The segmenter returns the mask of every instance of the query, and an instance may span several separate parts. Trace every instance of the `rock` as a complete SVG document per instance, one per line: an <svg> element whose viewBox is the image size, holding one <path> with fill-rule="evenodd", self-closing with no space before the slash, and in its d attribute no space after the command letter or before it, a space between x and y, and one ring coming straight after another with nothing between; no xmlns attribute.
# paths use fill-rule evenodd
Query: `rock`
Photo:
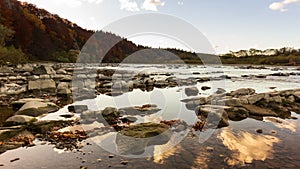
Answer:
<svg viewBox="0 0 300 169"><path fill-rule="evenodd" d="M37 79L39 80L29 81L28 84L28 90L32 91L35 90L44 90L52 92L55 92L56 88L56 85L54 80L50 79Z"/></svg>
<svg viewBox="0 0 300 169"><path fill-rule="evenodd" d="M223 99L218 101L218 103L217 101L218 105L233 106L241 106L241 104L239 100L240 99L234 98L226 98L228 99Z"/></svg>
<svg viewBox="0 0 300 169"><path fill-rule="evenodd" d="M262 132L263 134L263 130L261 129L257 129L256 132L261 134Z"/></svg>
<svg viewBox="0 0 300 169"><path fill-rule="evenodd" d="M120 154L127 155L140 154L144 153L145 149L147 146L156 145L161 145L166 144L169 140L171 136L171 132L167 129L170 127L164 124L150 123L140 123L142 124L133 125L126 127L120 131L117 135L116 140L118 152L120 152Z"/></svg>
<svg viewBox="0 0 300 169"><path fill-rule="evenodd" d="M51 113L57 111L58 111L59 107L53 103L49 102L48 102L30 101L23 105L16 113L16 115L24 115L36 117L41 115L44 114Z"/></svg>
<svg viewBox="0 0 300 169"><path fill-rule="evenodd" d="M200 115L206 122L209 126L220 128L225 127L229 125L228 118L227 110L231 108L226 106L210 105L209 105L200 106L200 107L198 111L196 111L196 115Z"/></svg>
<svg viewBox="0 0 300 169"><path fill-rule="evenodd" d="M198 95L199 91L197 87L192 87L188 88L185 88L185 94L188 96L194 96Z"/></svg>
<svg viewBox="0 0 300 169"><path fill-rule="evenodd" d="M72 106L68 106L68 111L71 112L75 113L76 112L77 113L81 113L88 110L88 106L86 105L70 105Z"/></svg>
<svg viewBox="0 0 300 169"><path fill-rule="evenodd" d="M295 102L295 97L293 96L289 96L287 99L288 102L293 103Z"/></svg>
<svg viewBox="0 0 300 169"><path fill-rule="evenodd" d="M273 116L277 117L278 115L274 112L271 110L267 108L263 108L253 105L243 105L244 108L248 110L250 115L259 116Z"/></svg>
<svg viewBox="0 0 300 169"><path fill-rule="evenodd" d="M120 164L125 165L129 164L128 163L128 161L124 160L120 162Z"/></svg>
<svg viewBox="0 0 300 169"><path fill-rule="evenodd" d="M255 90L250 88L242 88L235 91L233 91L229 94L232 96L236 97L246 95L251 95L255 93Z"/></svg>
<svg viewBox="0 0 300 169"><path fill-rule="evenodd" d="M9 124L13 125L24 124L25 124L36 121L36 118L30 116L22 115L15 115L9 118L5 121L6 127Z"/></svg>
<svg viewBox="0 0 300 169"><path fill-rule="evenodd" d="M137 119L136 117L128 116L126 117L121 118L121 121L124 123L128 123L126 122L132 123L138 120Z"/></svg>
<svg viewBox="0 0 300 169"><path fill-rule="evenodd" d="M64 69L60 69L56 71L56 74L67 74L67 73Z"/></svg>
<svg viewBox="0 0 300 169"><path fill-rule="evenodd" d="M55 70L51 67L50 66L42 65L33 69L32 73L36 75L41 75L48 74L46 75L56 74Z"/></svg>
<svg viewBox="0 0 300 169"><path fill-rule="evenodd" d="M25 98L21 99L17 101L12 102L11 105L14 111L15 110L19 110L25 103L33 101L44 102L45 102L45 100L37 98Z"/></svg>
<svg viewBox="0 0 300 169"><path fill-rule="evenodd" d="M230 109L229 109L226 111L228 115L228 118L233 121L240 121L247 118L248 116L249 118L249 111L242 107L234 107Z"/></svg>
<svg viewBox="0 0 300 169"><path fill-rule="evenodd" d="M20 158L17 158L10 160L10 162L14 162L20 160Z"/></svg>
<svg viewBox="0 0 300 169"><path fill-rule="evenodd" d="M221 94L226 93L226 90L221 88L218 88L216 92L216 94Z"/></svg>
<svg viewBox="0 0 300 169"><path fill-rule="evenodd" d="M1 66L0 69L0 73L13 73L13 72L12 68L5 66Z"/></svg>
<svg viewBox="0 0 300 169"><path fill-rule="evenodd" d="M110 125L117 124L119 120L119 118L118 120L120 114L119 113L117 109L112 107L107 107L102 111L102 115L105 121Z"/></svg>
<svg viewBox="0 0 300 169"><path fill-rule="evenodd" d="M201 91L202 89L203 91L211 89L211 87L205 86L201 87Z"/></svg>
<svg viewBox="0 0 300 169"><path fill-rule="evenodd" d="M176 126L174 130L174 131L179 132L186 130L187 128L185 125L181 124L180 124Z"/></svg>
<svg viewBox="0 0 300 169"><path fill-rule="evenodd" d="M215 148L211 147L207 146L206 149L208 152L212 152L214 149Z"/></svg>
<svg viewBox="0 0 300 169"><path fill-rule="evenodd" d="M254 104L263 99L264 99L265 95L266 94L261 93L263 94L257 94L248 96L247 99L249 104Z"/></svg>
<svg viewBox="0 0 300 169"><path fill-rule="evenodd" d="M160 109L156 107L158 106L154 105L146 104L148 105L138 106L123 108L119 109L119 112L121 116L126 115L134 116L137 115L143 116L153 114L158 112L162 109Z"/></svg>
<svg viewBox="0 0 300 169"><path fill-rule="evenodd" d="M110 158L114 158L114 155L110 154L112 155L107 156Z"/></svg>

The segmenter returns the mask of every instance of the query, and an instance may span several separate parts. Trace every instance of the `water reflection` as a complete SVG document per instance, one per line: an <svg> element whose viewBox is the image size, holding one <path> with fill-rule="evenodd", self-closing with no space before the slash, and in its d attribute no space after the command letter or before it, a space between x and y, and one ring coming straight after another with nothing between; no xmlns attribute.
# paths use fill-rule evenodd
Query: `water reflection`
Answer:
<svg viewBox="0 0 300 169"><path fill-rule="evenodd" d="M250 132L241 131L236 134L235 134L231 131L228 129L224 129L220 134L218 137L228 149L232 151L232 154L226 161L228 165L243 165L247 163L252 163L253 160L261 160L263 161L267 159L272 159L273 157L274 150L273 149L273 144L275 143L279 143L280 141L279 139L273 136L267 135L259 135L248 133Z"/></svg>
<svg viewBox="0 0 300 169"><path fill-rule="evenodd" d="M283 129L287 129L291 131L292 132L296 132L297 125L297 121L289 121L287 120L274 117L264 117L264 120L263 121L267 122L271 122L273 124L277 127Z"/></svg>

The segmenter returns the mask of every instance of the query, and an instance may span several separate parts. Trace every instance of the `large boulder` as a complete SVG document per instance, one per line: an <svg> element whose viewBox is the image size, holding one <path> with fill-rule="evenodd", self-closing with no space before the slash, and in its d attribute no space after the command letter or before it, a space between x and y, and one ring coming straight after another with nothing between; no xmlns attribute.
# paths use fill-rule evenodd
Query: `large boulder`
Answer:
<svg viewBox="0 0 300 169"><path fill-rule="evenodd" d="M37 79L39 80L29 81L28 86L28 90L32 91L39 90L43 90L53 92L55 92L56 88L56 84L54 80L50 79Z"/></svg>
<svg viewBox="0 0 300 169"><path fill-rule="evenodd" d="M42 65L33 69L32 73L36 75L42 75L46 74L50 75L52 74L56 74L55 70L50 66L44 65Z"/></svg>
<svg viewBox="0 0 300 169"><path fill-rule="evenodd" d="M231 108L227 106L211 105L202 105L204 106L200 106L199 109L196 110L196 115L199 115L202 120L206 120L204 121L209 125L207 126L215 127L219 128L229 126L227 110L228 110Z"/></svg>
<svg viewBox="0 0 300 169"><path fill-rule="evenodd" d="M44 114L51 113L57 111L58 111L59 107L53 103L49 102L44 102L34 101L30 101L32 102L28 102L21 107L16 113L16 115L24 115L36 117L41 115Z"/></svg>
<svg viewBox="0 0 300 169"><path fill-rule="evenodd" d="M246 109L242 107L234 107L226 111L228 115L228 118L233 121L240 121L249 117L249 111Z"/></svg>
<svg viewBox="0 0 300 169"><path fill-rule="evenodd" d="M132 125L123 129L118 133L116 138L117 148L120 153L120 154L127 155L141 154L145 152L146 147L153 145L159 145L166 144L169 140L171 136L171 131L169 130L169 126L165 125L166 124L148 123L141 123L143 124Z"/></svg>
<svg viewBox="0 0 300 169"><path fill-rule="evenodd" d="M117 124L119 120L119 111L115 108L111 107L107 107L102 111L102 115L105 121L110 125Z"/></svg>

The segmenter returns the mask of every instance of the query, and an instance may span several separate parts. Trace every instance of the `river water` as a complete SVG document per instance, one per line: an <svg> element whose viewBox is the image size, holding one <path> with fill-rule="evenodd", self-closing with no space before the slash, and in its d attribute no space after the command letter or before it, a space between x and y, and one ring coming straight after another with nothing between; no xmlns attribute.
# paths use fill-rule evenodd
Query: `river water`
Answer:
<svg viewBox="0 0 300 169"><path fill-rule="evenodd" d="M189 133L179 133L180 139L175 145L169 146L171 142L166 144L152 147L154 156L132 158L116 154L113 158L109 158L110 154L116 153L109 150L102 144L104 139L114 141L114 132L101 136L90 138L82 143L84 146L81 151L64 151L55 149L53 145L47 144L43 144L37 140L35 142L37 146L26 148L21 148L6 152L0 155L0 164L3 164L2 168L79 168L83 166L90 168L192 168L300 168L300 146L299 142L300 136L300 116L292 111L292 116L299 119L282 119L271 117L265 118L261 121L249 118L236 122L230 121L229 127L209 130L201 132ZM204 66L182 65L121 65L117 67L105 67L113 69L131 71L135 73L146 72L153 72L160 73L165 72L172 73L172 76L183 79L190 78L205 77L212 78L210 82L197 83L196 86L199 90L199 96L208 96L214 93L218 88L222 88L229 92L241 88L253 88L258 93L300 88L300 71L295 67L267 67L264 69L259 69L255 68L245 69L238 66ZM157 122L161 120L165 120L180 119L186 121L190 125L194 124L197 118L194 112L186 108L184 103L179 100L190 98L185 94L184 89L192 86L178 86L180 87L166 88L162 89L156 88L149 92L135 89L131 92L115 97L104 95L99 95L94 99L80 101L73 103L79 105L83 104L88 105L89 110L102 110L106 107L114 107L121 108L133 106L140 106L146 104L156 104L161 110L157 113L146 116L136 116L139 120L135 123L152 122ZM41 120L58 119L62 119L59 115L67 112L67 106L54 113L41 117ZM278 72L283 73L293 73L292 75L286 76L267 76ZM166 78L164 76L155 74L153 78L160 79ZM231 77L224 80L217 79L223 75ZM205 85L212 88L204 91L200 89ZM261 128L264 132L260 134L255 131ZM128 161L127 166L120 163L124 160ZM10 160L16 158L21 159L12 163ZM267 75L264 79L255 75ZM75 116L80 117L79 113Z"/></svg>

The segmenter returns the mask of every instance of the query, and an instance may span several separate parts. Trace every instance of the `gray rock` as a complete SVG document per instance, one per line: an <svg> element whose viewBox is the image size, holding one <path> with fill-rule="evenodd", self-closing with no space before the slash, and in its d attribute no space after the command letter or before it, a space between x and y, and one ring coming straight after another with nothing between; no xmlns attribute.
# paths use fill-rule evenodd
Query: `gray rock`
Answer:
<svg viewBox="0 0 300 169"><path fill-rule="evenodd" d="M37 98L25 98L21 99L17 101L12 102L11 105L14 111L15 110L19 110L25 103L33 101L43 102L47 102L45 100Z"/></svg>
<svg viewBox="0 0 300 169"><path fill-rule="evenodd" d="M16 115L24 115L36 117L41 115L44 114L51 113L59 110L59 107L53 103L49 102L48 102L31 101L26 103L16 112Z"/></svg>
<svg viewBox="0 0 300 169"><path fill-rule="evenodd" d="M198 95L199 91L197 87L192 87L188 88L185 88L185 94L188 96L194 96Z"/></svg>
<svg viewBox="0 0 300 169"><path fill-rule="evenodd" d="M60 69L56 71L56 74L67 74L67 73L64 69Z"/></svg>
<svg viewBox="0 0 300 169"><path fill-rule="evenodd" d="M246 109L242 107L234 107L226 111L228 115L228 118L233 121L239 121L247 118L248 116L249 118L249 111Z"/></svg>
<svg viewBox="0 0 300 169"><path fill-rule="evenodd" d="M137 118L132 116L129 116L121 118L121 120L123 123L130 122L131 123L137 121Z"/></svg>
<svg viewBox="0 0 300 169"><path fill-rule="evenodd" d="M81 113L88 110L88 106L86 105L70 105L72 106L68 106L68 111L71 112Z"/></svg>
<svg viewBox="0 0 300 169"><path fill-rule="evenodd" d="M259 94L251 95L247 97L249 105L250 104L254 104L259 101L265 98L265 94L261 93L263 94Z"/></svg>
<svg viewBox="0 0 300 169"><path fill-rule="evenodd" d="M19 124L24 124L32 122L36 120L34 117L23 115L15 115L11 117L6 120L6 124L18 125Z"/></svg>
<svg viewBox="0 0 300 169"><path fill-rule="evenodd" d="M251 95L255 93L255 90L250 88L242 88L235 91L233 91L229 94L232 96L236 97L246 95Z"/></svg>
<svg viewBox="0 0 300 169"><path fill-rule="evenodd" d="M47 75L56 74L55 70L51 67L47 65L41 65L41 66L34 68L32 72L33 74L38 75L49 74Z"/></svg>
<svg viewBox="0 0 300 169"><path fill-rule="evenodd" d="M221 94L226 93L226 90L221 88L218 88L216 92L216 94Z"/></svg>
<svg viewBox="0 0 300 169"><path fill-rule="evenodd" d="M28 85L28 89L31 90L45 90L53 92L55 92L56 88L56 84L54 80L50 79L38 79L40 80L30 81L29 81Z"/></svg>
<svg viewBox="0 0 300 169"><path fill-rule="evenodd" d="M243 107L247 110L248 110L250 115L259 116L273 116L277 117L278 115L274 112L271 110L267 108L264 108L253 105L243 105Z"/></svg>
<svg viewBox="0 0 300 169"><path fill-rule="evenodd" d="M233 106L241 106L240 100L236 98L227 98L225 99L220 100L216 103L218 103L218 105Z"/></svg>

